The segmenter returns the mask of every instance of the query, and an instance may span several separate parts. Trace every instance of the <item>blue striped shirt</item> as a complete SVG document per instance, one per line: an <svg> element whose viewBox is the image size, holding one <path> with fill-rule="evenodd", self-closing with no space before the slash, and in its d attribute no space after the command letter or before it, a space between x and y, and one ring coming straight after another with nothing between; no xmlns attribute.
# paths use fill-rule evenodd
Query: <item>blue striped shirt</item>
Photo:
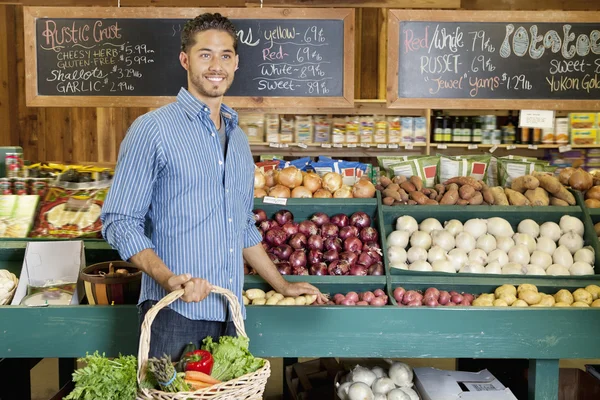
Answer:
<svg viewBox="0 0 600 400"><path fill-rule="evenodd" d="M207 280L212 284L227 288L240 298L243 284L243 249L261 243L261 237L255 226L252 212L254 164L246 136L237 123L237 113L225 105L221 106L221 114L224 118L228 140L227 153L224 157L216 127L210 118L210 109L182 87L175 102L141 116L131 126L121 145L113 183L102 209L103 234L108 243L117 250L125 261L146 248L153 249L174 274L187 273ZM186 303L180 300L172 304L171 308L187 318L197 320L223 321L227 319L227 302L219 295L212 294L200 303ZM148 299L159 300L166 295L166 291L150 277L143 273L139 304Z"/></svg>

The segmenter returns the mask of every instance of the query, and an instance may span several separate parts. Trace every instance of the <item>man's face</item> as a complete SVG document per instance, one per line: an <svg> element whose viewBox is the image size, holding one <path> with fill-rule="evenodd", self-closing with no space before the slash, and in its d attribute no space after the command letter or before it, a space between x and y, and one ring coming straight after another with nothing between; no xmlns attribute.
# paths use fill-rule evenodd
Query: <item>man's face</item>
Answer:
<svg viewBox="0 0 600 400"><path fill-rule="evenodd" d="M189 89L204 97L214 98L223 96L232 83L239 58L235 53L233 45L234 41L230 34L226 32L218 30L208 30L195 34L196 43L186 52L181 52L180 57L181 64L188 72Z"/></svg>

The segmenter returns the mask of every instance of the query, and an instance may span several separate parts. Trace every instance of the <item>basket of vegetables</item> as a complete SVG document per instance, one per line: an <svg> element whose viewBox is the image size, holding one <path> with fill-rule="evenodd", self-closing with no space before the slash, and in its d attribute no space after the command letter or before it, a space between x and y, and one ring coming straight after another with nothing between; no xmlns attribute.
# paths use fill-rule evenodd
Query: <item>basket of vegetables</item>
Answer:
<svg viewBox="0 0 600 400"><path fill-rule="evenodd" d="M138 386L137 400L245 400L261 400L270 372L270 363L266 360L253 357L248 350L248 338L245 331L239 301L231 291L213 285L212 292L223 295L228 301L238 338L222 337L218 344L206 338L203 348L211 351L215 364L211 375L197 371L177 372L169 357L148 359L150 340L151 325L159 311L172 303L183 295L183 290L172 291L148 311L142 324L138 357L138 370L137 374ZM233 365L217 368L217 361L229 358ZM148 384L147 374L151 373L160 389L155 389L156 385ZM240 371L252 371L239 376Z"/></svg>

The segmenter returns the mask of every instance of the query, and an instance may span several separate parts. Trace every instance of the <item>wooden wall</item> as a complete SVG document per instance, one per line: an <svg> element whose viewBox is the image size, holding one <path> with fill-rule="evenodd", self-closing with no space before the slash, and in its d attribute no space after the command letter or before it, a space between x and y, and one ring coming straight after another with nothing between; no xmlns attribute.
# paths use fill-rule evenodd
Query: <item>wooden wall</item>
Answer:
<svg viewBox="0 0 600 400"><path fill-rule="evenodd" d="M48 161L114 163L117 157L119 145L132 121L149 109L137 108L64 108L58 107L34 108L25 106L25 89L22 5L85 6L116 6L118 0L86 0L82 1L66 0L0 0L0 145L19 145L23 147L25 158L33 162ZM328 7L335 6L357 7L356 67L355 86L356 97L362 99L385 99L385 62L386 8L450 8L502 10L525 9L600 10L600 2L589 0L406 0L355 0L338 2L322 0L263 0L264 6ZM121 0L121 6L183 6L194 7L198 4L189 0ZM260 0L209 0L203 2L203 6L244 6L255 7L260 6Z"/></svg>

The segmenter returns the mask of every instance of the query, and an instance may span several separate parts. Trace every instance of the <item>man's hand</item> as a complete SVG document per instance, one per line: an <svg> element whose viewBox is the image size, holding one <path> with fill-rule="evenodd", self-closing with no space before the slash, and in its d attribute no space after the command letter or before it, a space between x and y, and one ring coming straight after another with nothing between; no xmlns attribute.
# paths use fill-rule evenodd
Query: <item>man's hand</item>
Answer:
<svg viewBox="0 0 600 400"><path fill-rule="evenodd" d="M200 278L192 278L190 274L183 274L179 275L172 275L167 281L165 289L170 292L180 289L184 289L184 293L180 300L186 302L199 302L205 299L210 294L212 287L208 281Z"/></svg>
<svg viewBox="0 0 600 400"><path fill-rule="evenodd" d="M317 288L310 284L306 282L298 282L292 283L288 282L285 286L278 291L280 293L286 297L296 297L305 294L316 295L317 297L314 304L324 304L328 301L326 297Z"/></svg>

